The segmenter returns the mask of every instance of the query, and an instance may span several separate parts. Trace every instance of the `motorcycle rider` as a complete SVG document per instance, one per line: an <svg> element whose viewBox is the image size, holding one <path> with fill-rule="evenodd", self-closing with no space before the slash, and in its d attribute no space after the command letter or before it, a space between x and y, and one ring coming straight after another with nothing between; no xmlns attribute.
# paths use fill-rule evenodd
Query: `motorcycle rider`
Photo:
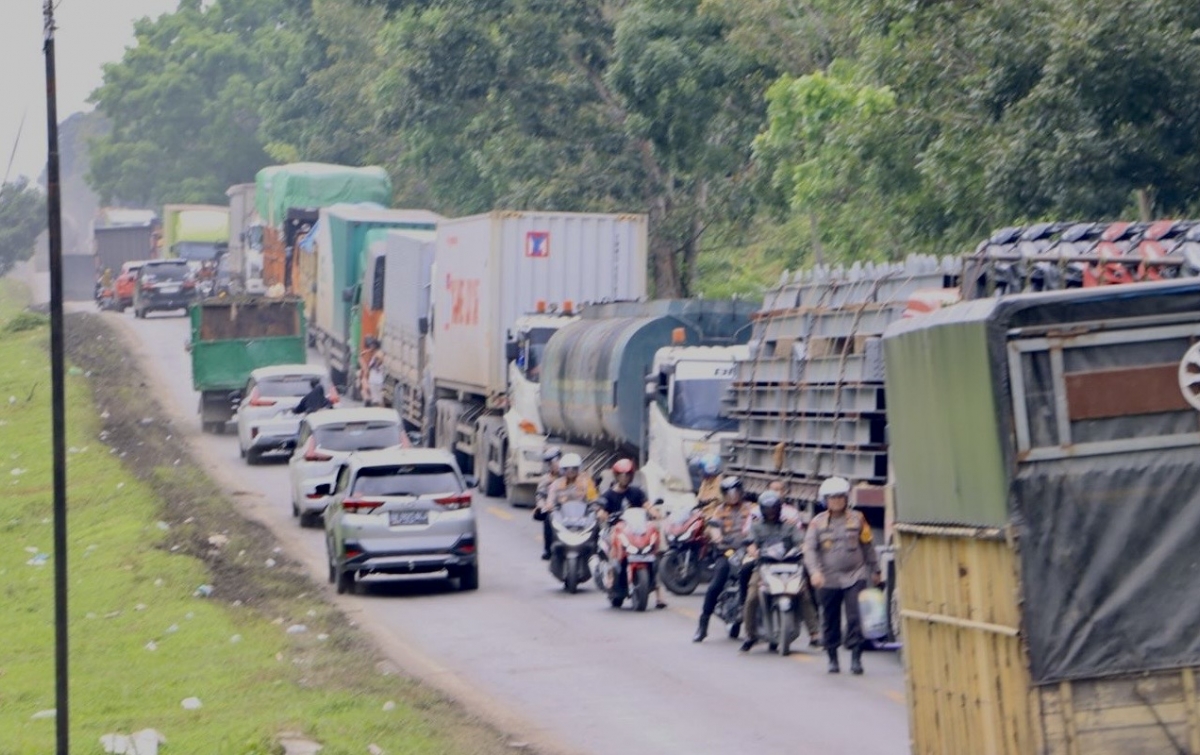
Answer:
<svg viewBox="0 0 1200 755"><path fill-rule="evenodd" d="M639 487L632 484L635 470L633 461L629 459L620 459L612 466L613 484L600 497L599 502L601 509L599 516L601 523L605 525L604 538L611 537L611 531L623 512L631 508L645 508L648 518L655 519L653 512L647 505L648 499L646 493ZM662 588L657 579L656 569L651 569L651 578L656 600L656 609L666 608L667 604L663 599Z"/></svg>
<svg viewBox="0 0 1200 755"><path fill-rule="evenodd" d="M553 539L553 531L546 502L549 488L552 483L561 476L559 461L563 455L561 449L556 446L546 448L542 457L547 468L536 488L533 518L543 523L543 539L544 547L542 560L550 560L550 550Z"/></svg>
<svg viewBox="0 0 1200 755"><path fill-rule="evenodd" d="M818 590L824 625L824 642L829 660L828 673L840 672L837 650L841 640L841 614L844 605L847 626L845 643L851 652L851 672L857 676L863 673L861 662L862 638L858 599L869 577L875 586L883 581L870 527L862 513L849 508L850 483L842 477L832 477L822 483L818 494L827 509L813 518L805 537L804 560L810 572L812 585Z"/></svg>
<svg viewBox="0 0 1200 755"><path fill-rule="evenodd" d="M593 504L599 497L594 483L587 475L581 475L582 459L577 453L568 453L561 456L558 463L561 476L551 482L546 491L546 497L542 504L549 532L542 560L548 560L550 555L549 551L553 536L552 529L549 524L549 514L564 503L571 501L580 501Z"/></svg>
<svg viewBox="0 0 1200 755"><path fill-rule="evenodd" d="M803 570L801 593L798 597L801 609L801 617L810 638L809 646L814 648L822 645L822 633L815 593L810 581L808 568ZM782 502L780 517L782 521L795 527L799 533L799 543L802 548L806 527L803 520L803 516L799 508L787 502L784 496L785 486L782 480L773 480L763 496L773 493L779 497ZM753 510L747 528L747 535L750 531L750 526L761 519L761 506Z"/></svg>
<svg viewBox="0 0 1200 755"><path fill-rule="evenodd" d="M700 461L700 467L703 477L697 492L697 502L700 507L708 507L720 503L723 497L720 485L722 468L721 459L717 454L710 454L703 457Z"/></svg>
<svg viewBox="0 0 1200 755"><path fill-rule="evenodd" d="M296 406L293 411L296 415L305 414L332 407L333 405L329 399L319 377L314 376L310 378L310 390L300 401Z"/></svg>
<svg viewBox="0 0 1200 755"><path fill-rule="evenodd" d="M747 539L747 561L756 560L762 551L777 543L782 543L786 552L802 545L802 534L793 522L786 521L783 517L783 500L776 491L768 490L760 495L758 501L759 516L751 525ZM740 648L740 652L747 652L757 643L758 616L760 605L758 594L761 579L758 570L753 569L747 585L743 609L743 624L747 637ZM812 606L805 596L799 596L802 614L805 606ZM775 649L773 642L771 650Z"/></svg>
<svg viewBox="0 0 1200 755"><path fill-rule="evenodd" d="M731 575L731 565L727 553L742 545L749 507L745 505L743 483L738 476L727 476L721 480L720 485L724 500L707 508L705 512L710 540L721 554L716 561L712 579L706 592L698 625L692 642L701 642L706 638L709 621L728 580ZM737 576L743 601L750 570L749 565L743 565Z"/></svg>

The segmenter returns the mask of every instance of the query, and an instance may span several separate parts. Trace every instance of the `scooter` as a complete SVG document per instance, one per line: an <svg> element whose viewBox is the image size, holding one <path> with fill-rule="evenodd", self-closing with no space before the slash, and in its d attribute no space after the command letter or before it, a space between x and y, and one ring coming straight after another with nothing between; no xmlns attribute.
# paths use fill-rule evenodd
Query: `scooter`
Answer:
<svg viewBox="0 0 1200 755"><path fill-rule="evenodd" d="M744 550L740 549L726 554L730 564L730 575L718 599L714 612L717 617L724 621L728 629L728 636L732 639L736 639L740 634L743 615L743 599L739 582L739 576L744 557Z"/></svg>
<svg viewBox="0 0 1200 755"><path fill-rule="evenodd" d="M783 543L775 543L759 554L758 563L759 585L758 596L747 596L746 600L759 600L757 636L768 641L771 650L776 650L783 656L789 655L792 643L800 636L800 605L803 576L802 554L798 548L784 549Z"/></svg>
<svg viewBox="0 0 1200 755"><path fill-rule="evenodd" d="M589 580L592 576L589 561L596 551L597 519L586 503L579 501L571 501L563 504L552 513L550 521L554 537L551 549L550 570L556 579L562 582L565 590L570 593L576 593L580 584Z"/></svg>
<svg viewBox="0 0 1200 755"><path fill-rule="evenodd" d="M706 532L705 520L700 508L696 506L682 522L676 521L666 527L667 550L660 561L659 574L664 586L673 593L679 595L691 595L701 582L711 580L717 557L716 549L710 545Z"/></svg>
<svg viewBox="0 0 1200 755"><path fill-rule="evenodd" d="M632 508L625 511L618 522L611 527L609 537L602 542L597 568L600 584L605 589L608 600L613 608L621 608L627 598L631 598L634 609L639 612L646 610L652 588L652 577L660 541L659 531L651 522L646 509Z"/></svg>

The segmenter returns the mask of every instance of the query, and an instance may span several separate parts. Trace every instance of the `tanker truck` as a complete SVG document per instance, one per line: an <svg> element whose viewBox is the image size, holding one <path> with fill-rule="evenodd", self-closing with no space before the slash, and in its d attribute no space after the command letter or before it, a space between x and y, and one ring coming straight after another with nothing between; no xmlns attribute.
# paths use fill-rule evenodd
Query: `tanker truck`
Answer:
<svg viewBox="0 0 1200 755"><path fill-rule="evenodd" d="M515 502L531 501L542 470L542 449L551 444L582 455L586 472L599 478L616 459L626 457L639 461L639 484L670 513L689 510L695 503L691 460L719 450L721 441L737 427L721 415L723 397L735 375L737 359L745 359L754 304L735 300L666 300L641 303L617 303L589 306L547 339L538 360L533 358L538 340L532 331L519 333L516 358L510 368L510 408L505 417L508 434L509 498Z"/></svg>

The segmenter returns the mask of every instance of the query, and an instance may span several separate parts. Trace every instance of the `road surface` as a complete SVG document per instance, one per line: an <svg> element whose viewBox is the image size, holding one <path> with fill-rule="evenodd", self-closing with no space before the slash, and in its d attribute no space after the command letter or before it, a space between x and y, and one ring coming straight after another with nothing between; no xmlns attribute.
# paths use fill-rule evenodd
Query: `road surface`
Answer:
<svg viewBox="0 0 1200 755"><path fill-rule="evenodd" d="M669 609L642 613L611 609L594 588L566 595L540 560L540 524L501 499L477 498L482 584L477 593L457 594L443 581L379 583L357 597L329 595L402 669L442 689L519 740L546 751L623 755L805 752L826 755L898 755L909 751L901 660L893 653L866 653L866 676L826 675L823 653L802 651L784 659L760 647L743 656L714 619L707 642L691 643L703 591L687 597L668 595ZM236 437L201 435L196 414L198 396L191 388L186 319L172 313L152 314L146 321L106 312L103 316L128 336L157 397L188 436L198 460L249 516L270 526L287 552L325 586L326 571L323 534L317 529L301 530L289 513L285 463L250 467L239 459Z"/></svg>

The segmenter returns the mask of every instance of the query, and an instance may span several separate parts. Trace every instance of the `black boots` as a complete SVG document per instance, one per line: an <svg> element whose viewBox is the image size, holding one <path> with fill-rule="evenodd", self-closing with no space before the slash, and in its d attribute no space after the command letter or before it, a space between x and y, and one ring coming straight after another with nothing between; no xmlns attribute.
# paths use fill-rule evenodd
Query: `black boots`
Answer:
<svg viewBox="0 0 1200 755"><path fill-rule="evenodd" d="M758 641L754 638L749 638L743 642L739 649L743 653L749 652Z"/></svg>
<svg viewBox="0 0 1200 755"><path fill-rule="evenodd" d="M863 675L863 668L861 662L861 648L854 648L851 652L851 673L855 675Z"/></svg>
<svg viewBox="0 0 1200 755"><path fill-rule="evenodd" d="M827 654L829 661L827 669L828 673L835 674L840 673L840 668L838 659L837 648L827 648Z"/></svg>
<svg viewBox="0 0 1200 755"><path fill-rule="evenodd" d="M708 625L711 614L702 614L700 617L697 629L693 637L693 642L701 642L707 637Z"/></svg>

